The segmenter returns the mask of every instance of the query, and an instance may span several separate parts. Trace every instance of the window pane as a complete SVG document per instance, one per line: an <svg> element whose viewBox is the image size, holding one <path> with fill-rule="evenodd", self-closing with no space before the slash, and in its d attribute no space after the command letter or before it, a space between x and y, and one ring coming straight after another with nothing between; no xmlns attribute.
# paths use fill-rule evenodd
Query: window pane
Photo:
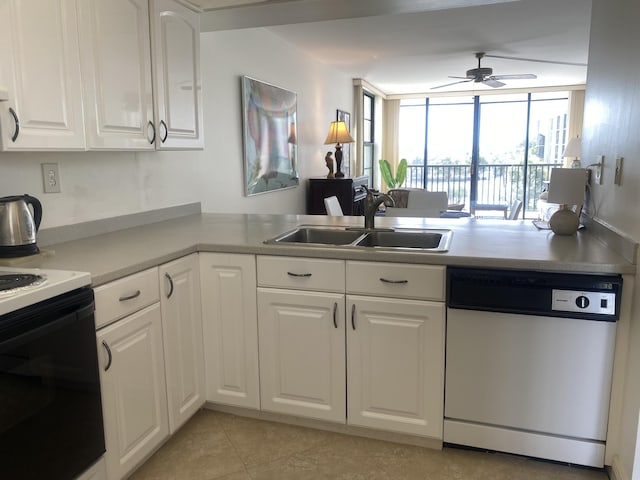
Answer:
<svg viewBox="0 0 640 480"><path fill-rule="evenodd" d="M479 153L477 177L477 205L490 205L499 204L508 206L518 199L522 200L524 193L524 176L525 148L527 129L527 96L521 101L481 102L480 121ZM510 96L509 101L513 98L518 96ZM496 100L492 95L491 100Z"/></svg>
<svg viewBox="0 0 640 480"><path fill-rule="evenodd" d="M399 116L399 157L407 160L409 166L422 166L424 162L425 134L425 122L426 106L424 100L421 105L405 105L401 104Z"/></svg>
<svg viewBox="0 0 640 480"><path fill-rule="evenodd" d="M372 120L372 114L373 98L366 94L364 94L363 99L363 118L365 119Z"/></svg>
<svg viewBox="0 0 640 480"><path fill-rule="evenodd" d="M372 141L372 124L371 120L367 120L365 119L363 123L363 142L367 143L371 143Z"/></svg>
<svg viewBox="0 0 640 480"><path fill-rule="evenodd" d="M529 135L529 148L527 184L527 194L524 206L527 217L538 218L538 202L540 194L546 186L544 182L549 180L551 169L556 166L562 166L564 162L562 154L568 140L567 136L568 98L567 92L553 92L541 94L532 94Z"/></svg>

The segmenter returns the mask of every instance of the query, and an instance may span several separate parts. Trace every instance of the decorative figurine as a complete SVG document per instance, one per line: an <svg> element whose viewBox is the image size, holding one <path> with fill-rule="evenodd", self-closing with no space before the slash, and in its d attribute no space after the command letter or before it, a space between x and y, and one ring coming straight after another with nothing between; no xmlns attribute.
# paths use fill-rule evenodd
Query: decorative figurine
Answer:
<svg viewBox="0 0 640 480"><path fill-rule="evenodd" d="M334 161L331 150L326 154L325 159L326 165L329 170L329 172L327 176L327 178L335 178L334 171Z"/></svg>

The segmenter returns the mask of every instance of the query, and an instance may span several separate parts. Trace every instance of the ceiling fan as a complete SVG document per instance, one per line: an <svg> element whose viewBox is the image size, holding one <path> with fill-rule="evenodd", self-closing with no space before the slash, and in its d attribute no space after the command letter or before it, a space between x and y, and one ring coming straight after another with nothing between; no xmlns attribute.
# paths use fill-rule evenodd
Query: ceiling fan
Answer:
<svg viewBox="0 0 640 480"><path fill-rule="evenodd" d="M494 88L498 88L507 85L500 80L527 79L535 79L538 77L534 74L522 74L500 75L493 75L493 68L481 67L481 59L486 56L484 52L477 52L475 55L478 60L478 66L467 71L465 77L449 76L449 78L462 79L458 81L430 88L433 89L437 89L461 83L471 82L480 83Z"/></svg>

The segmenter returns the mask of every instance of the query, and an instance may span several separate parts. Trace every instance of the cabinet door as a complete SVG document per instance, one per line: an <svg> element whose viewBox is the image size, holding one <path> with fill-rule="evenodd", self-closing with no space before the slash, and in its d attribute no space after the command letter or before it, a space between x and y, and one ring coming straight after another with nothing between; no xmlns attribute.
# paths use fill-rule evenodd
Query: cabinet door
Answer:
<svg viewBox="0 0 640 480"><path fill-rule="evenodd" d="M193 415L205 402L203 333L200 300L200 284L198 255L194 254L161 266L159 270L161 286L161 302L163 334L170 432L173 433Z"/></svg>
<svg viewBox="0 0 640 480"><path fill-rule="evenodd" d="M256 274L255 257L251 255L200 253L200 262L203 322L207 400L213 402L256 409L260 409L258 365L258 340L256 302Z"/></svg>
<svg viewBox="0 0 640 480"><path fill-rule="evenodd" d="M174 0L151 0L152 17L152 34L154 77L154 88L156 108L156 123L157 132L156 145L158 149L200 149L204 147L202 124L202 103L199 52L199 14Z"/></svg>
<svg viewBox="0 0 640 480"><path fill-rule="evenodd" d="M348 424L439 438L442 438L443 411L444 337L445 307L443 303L408 300L400 300L347 295L347 306L350 317L347 322L348 380Z"/></svg>
<svg viewBox="0 0 640 480"><path fill-rule="evenodd" d="M0 0L0 85L8 90L9 100L0 104L0 144L3 150L85 150L81 89L81 79L78 52L78 41L75 0L28 0Z"/></svg>
<svg viewBox="0 0 640 480"><path fill-rule="evenodd" d="M153 102L152 93L149 12L147 0L80 0L78 7L81 45L80 49L86 108L87 142L89 149L121 149L154 150Z"/></svg>
<svg viewBox="0 0 640 480"><path fill-rule="evenodd" d="M101 361L100 373L105 433L107 472L110 479L119 479L125 476L142 461L168 436L168 420L160 306L156 303L113 324L98 331L97 340Z"/></svg>
<svg viewBox="0 0 640 480"><path fill-rule="evenodd" d="M343 423L345 422L345 375L344 294L326 293L258 288L258 314L259 332L261 405L264 410Z"/></svg>

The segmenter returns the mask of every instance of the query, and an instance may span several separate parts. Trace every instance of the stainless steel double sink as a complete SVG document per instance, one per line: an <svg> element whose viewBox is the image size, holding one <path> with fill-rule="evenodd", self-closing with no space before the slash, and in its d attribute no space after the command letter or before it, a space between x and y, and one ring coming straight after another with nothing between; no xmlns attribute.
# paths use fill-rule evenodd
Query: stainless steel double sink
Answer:
<svg viewBox="0 0 640 480"><path fill-rule="evenodd" d="M266 244L287 245L329 246L352 247L363 247L393 249L404 249L434 252L444 252L448 251L452 236L452 231L445 229L406 229L402 228L390 229L366 229L351 227L313 226L300 226L295 229L284 233L265 241Z"/></svg>

